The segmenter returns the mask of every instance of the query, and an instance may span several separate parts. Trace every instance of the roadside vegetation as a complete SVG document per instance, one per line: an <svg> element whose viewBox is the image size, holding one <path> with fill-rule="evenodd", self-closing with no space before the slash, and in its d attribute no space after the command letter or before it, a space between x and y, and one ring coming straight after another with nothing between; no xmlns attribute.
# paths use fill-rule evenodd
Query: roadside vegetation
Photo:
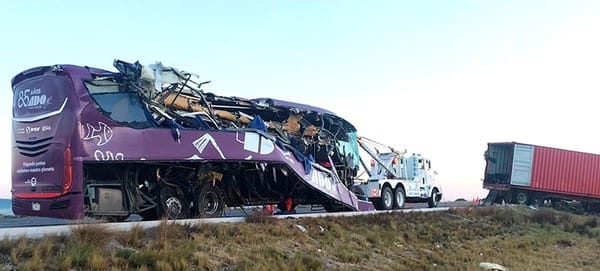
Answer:
<svg viewBox="0 0 600 271"><path fill-rule="evenodd" d="M427 213L398 213L351 217L307 219L279 219L263 216L252 216L246 224L178 225L163 221L159 227L147 230L138 227L126 232L112 232L100 224L76 226L70 236L49 236L39 239L0 240L0 267L5 270L239 270L483 270L478 266L482 262L498 263L512 270L600 270L600 227L597 216L581 215L545 208L534 210L524 207L505 206L496 207L453 209L449 212Z"/></svg>

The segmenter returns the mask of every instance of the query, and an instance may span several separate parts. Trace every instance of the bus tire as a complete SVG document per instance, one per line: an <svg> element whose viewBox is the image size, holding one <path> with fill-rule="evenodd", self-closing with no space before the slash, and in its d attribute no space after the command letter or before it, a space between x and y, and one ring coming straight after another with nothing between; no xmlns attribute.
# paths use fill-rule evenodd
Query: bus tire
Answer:
<svg viewBox="0 0 600 271"><path fill-rule="evenodd" d="M198 217L219 217L223 215L224 209L224 204L223 195L218 187L211 184L205 184L201 189L198 195L197 199Z"/></svg>
<svg viewBox="0 0 600 271"><path fill-rule="evenodd" d="M159 208L159 217L170 219L177 219L186 218L186 213L187 205L182 197L177 194L176 190L170 187L163 187L160 192L159 199L160 199Z"/></svg>

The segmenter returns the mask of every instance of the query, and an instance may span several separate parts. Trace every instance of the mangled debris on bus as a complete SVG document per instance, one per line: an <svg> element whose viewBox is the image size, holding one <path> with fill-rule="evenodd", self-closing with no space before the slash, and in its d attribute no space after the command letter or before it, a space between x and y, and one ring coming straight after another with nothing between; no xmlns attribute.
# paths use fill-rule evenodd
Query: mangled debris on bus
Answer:
<svg viewBox="0 0 600 271"><path fill-rule="evenodd" d="M217 130L253 128L262 131L275 138L274 142L278 142L293 150L295 155L310 157L313 160L322 160L323 164L328 165L328 156L335 153L341 161L349 162L349 168L353 170L358 153L350 153L351 148L347 148L346 153L336 151L335 145L338 140L353 142L347 138L355 135L356 129L349 123L331 112L321 108L268 98L248 99L215 95L201 89L211 81L198 82L199 76L164 66L159 62L153 65L143 66L139 62L131 63L115 60L114 65L123 77L119 78L101 76L90 82L88 88L92 93L94 88L117 87L111 82L119 82L122 88L124 83L127 89L138 91L156 123L142 124L150 127L155 126L172 128L174 138L178 140L180 129L212 129Z"/></svg>

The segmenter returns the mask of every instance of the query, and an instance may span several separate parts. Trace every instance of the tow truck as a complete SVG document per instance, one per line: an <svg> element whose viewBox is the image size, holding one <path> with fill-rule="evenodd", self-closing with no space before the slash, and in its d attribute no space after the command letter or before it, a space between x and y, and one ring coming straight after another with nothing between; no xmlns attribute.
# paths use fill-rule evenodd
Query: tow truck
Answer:
<svg viewBox="0 0 600 271"><path fill-rule="evenodd" d="M369 178L361 179L360 175L354 179L354 184L351 189L359 198L373 202L375 208L381 210L402 209L406 203L427 202L430 208L435 208L442 198L442 190L440 186L436 184L434 176L438 173L432 170L431 164L431 160L414 153L408 156L406 150L400 151L394 148L364 137L358 137L358 144L371 158L369 166L361 157L360 162ZM384 147L383 152L376 147Z"/></svg>

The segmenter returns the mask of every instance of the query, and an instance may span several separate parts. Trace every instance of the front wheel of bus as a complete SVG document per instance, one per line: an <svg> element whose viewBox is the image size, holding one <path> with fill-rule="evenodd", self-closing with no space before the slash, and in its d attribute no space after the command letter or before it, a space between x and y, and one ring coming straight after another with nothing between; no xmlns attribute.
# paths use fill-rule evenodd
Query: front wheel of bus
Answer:
<svg viewBox="0 0 600 271"><path fill-rule="evenodd" d="M173 188L169 187L163 187L161 190L160 195L159 216L170 219L178 219L185 218L185 214L186 206L185 202L177 193Z"/></svg>
<svg viewBox="0 0 600 271"><path fill-rule="evenodd" d="M221 192L218 187L211 184L205 184L200 191L197 201L198 211L198 217L218 217L222 216L224 209L224 201Z"/></svg>

